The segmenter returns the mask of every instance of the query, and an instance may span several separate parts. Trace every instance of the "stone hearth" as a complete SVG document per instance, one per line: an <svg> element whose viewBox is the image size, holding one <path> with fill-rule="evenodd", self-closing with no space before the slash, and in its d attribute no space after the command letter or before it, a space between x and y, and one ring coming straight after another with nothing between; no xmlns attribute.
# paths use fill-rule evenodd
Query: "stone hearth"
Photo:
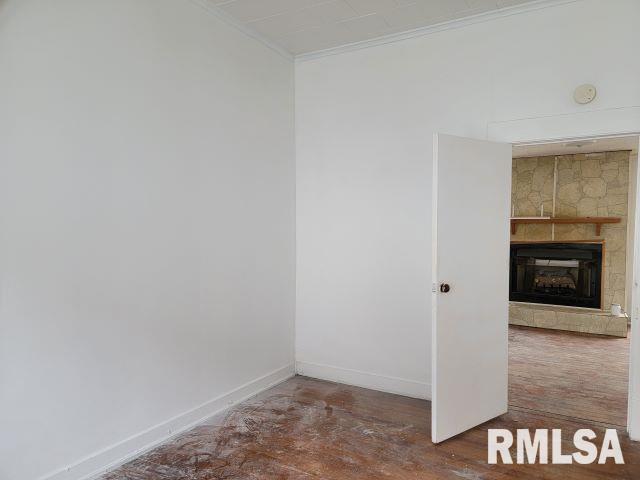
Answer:
<svg viewBox="0 0 640 480"><path fill-rule="evenodd" d="M627 337L627 317L612 316L608 312L590 309L582 309L571 307L552 306L511 302L509 308L510 324L523 326L572 331L586 333L623 337Z"/></svg>

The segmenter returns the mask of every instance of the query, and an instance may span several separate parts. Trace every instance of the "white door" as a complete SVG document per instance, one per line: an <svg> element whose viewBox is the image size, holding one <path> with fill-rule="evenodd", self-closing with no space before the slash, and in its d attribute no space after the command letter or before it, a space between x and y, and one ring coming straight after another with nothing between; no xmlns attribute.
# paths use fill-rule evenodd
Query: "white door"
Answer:
<svg viewBox="0 0 640 480"><path fill-rule="evenodd" d="M505 144L438 134L434 138L433 239L432 392L432 439L436 444L506 412L508 399L508 300L512 146Z"/></svg>

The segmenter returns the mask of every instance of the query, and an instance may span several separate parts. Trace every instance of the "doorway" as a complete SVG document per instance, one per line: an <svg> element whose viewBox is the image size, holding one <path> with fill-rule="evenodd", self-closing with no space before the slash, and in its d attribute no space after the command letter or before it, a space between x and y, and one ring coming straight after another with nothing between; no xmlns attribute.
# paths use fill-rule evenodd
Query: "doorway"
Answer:
<svg viewBox="0 0 640 480"><path fill-rule="evenodd" d="M437 443L508 411L508 326L520 317L521 326L550 329L576 322L566 320L577 315L591 316L591 326L607 331L600 332L582 327L567 330L582 334L610 335L615 331L618 337L629 339L629 364L627 432L632 440L640 440L640 427L636 414L640 408L640 380L633 363L640 357L640 344L637 336L629 337L627 320L623 314L624 307L634 314L630 315L635 332L639 314L637 289L640 276L638 245L628 243L639 236L638 209L636 205L637 153L626 172L628 188L635 196L628 201L629 212L610 215L608 210L578 218L577 211L591 205L595 208L609 206L609 201L591 201L604 196L596 187L604 178L598 181L586 165L584 185L580 179L569 179L567 189L575 191L579 201L582 193L591 198L577 206L575 215L555 216L567 206L542 206L540 214L523 215L509 223L508 218L515 216L511 203L509 178L513 161L511 145L542 148L554 142L568 149L582 147L573 141L580 138L572 132L596 130L606 112L582 117L580 124L571 123L572 116L555 119L536 119L488 124L488 141L438 134L434 136L433 233L432 341L432 440ZM628 238L618 233L613 255L605 257L600 270L605 270L609 261L616 262L614 289L600 287L600 308L568 312L543 312L533 316L533 323L528 325L529 316L520 305L509 305L509 263L500 269L501 259L507 260L511 242L520 224L551 225L551 238L525 239L525 241L579 243L577 235L555 230L557 225L594 229L590 235L601 236L604 225L617 224L627 227ZM541 259L548 262L543 272L546 283L558 274L558 267L581 270L586 273L599 271L588 265L561 265L544 251ZM461 225L475 233L473 243L485 242L484 255L461 256L469 236L460 234ZM603 133L588 140L591 154L600 153L592 149L597 141L633 135L637 146L638 133L613 135ZM530 175L547 190L557 188L555 176L548 182L537 172ZM617 313L607 304L620 297L620 288L623 292ZM462 265L476 276L462 275L455 270ZM580 287L580 297L588 297L595 287L588 289ZM562 284L563 289L576 290L582 279L574 285ZM610 202L612 212L625 202ZM612 194L621 195L617 185L612 184ZM611 166L598 163L600 170L609 170ZM630 249L628 254L621 255L622 247ZM566 171L556 175L567 180ZM465 411L464 422L460 420L460 411ZM579 259L588 263L598 258ZM545 217L545 209L555 213ZM536 140L543 138L572 140ZM499 223L486 224L496 218ZM636 125L632 117L628 124ZM503 194L508 201L502 204ZM476 202L467 201L472 196Z"/></svg>
<svg viewBox="0 0 640 480"><path fill-rule="evenodd" d="M509 407L598 422L608 425L622 427L627 425L629 378L630 319L628 312L632 312L634 232L638 137L625 136L577 141L515 146L513 150L509 314Z"/></svg>

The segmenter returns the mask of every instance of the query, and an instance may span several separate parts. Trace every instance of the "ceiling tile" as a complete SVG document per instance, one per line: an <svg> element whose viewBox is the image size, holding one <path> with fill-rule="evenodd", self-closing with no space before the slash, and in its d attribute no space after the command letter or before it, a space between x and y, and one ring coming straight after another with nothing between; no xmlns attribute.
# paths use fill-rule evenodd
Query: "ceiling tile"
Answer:
<svg viewBox="0 0 640 480"><path fill-rule="evenodd" d="M380 16L373 14L337 23L327 25L297 32L291 35L279 39L280 43L295 54L302 53L314 50L321 50L333 47L352 43L360 41L364 38L371 38L383 35L390 32L388 26L384 20Z"/></svg>
<svg viewBox="0 0 640 480"><path fill-rule="evenodd" d="M317 18L312 15L307 9L304 9L271 16L247 23L248 26L269 37L275 38L292 33L307 27L317 26Z"/></svg>
<svg viewBox="0 0 640 480"><path fill-rule="evenodd" d="M423 4L415 4L386 12L381 14L385 20L394 31L405 29L407 30L416 28L426 24L428 18L429 18Z"/></svg>
<svg viewBox="0 0 640 480"><path fill-rule="evenodd" d="M350 42L362 40L362 38L371 38L371 37L383 35L389 31L389 27L382 16L376 14L372 14L339 23L339 25L347 30L346 36L348 37Z"/></svg>
<svg viewBox="0 0 640 480"><path fill-rule="evenodd" d="M249 22L270 16L280 14L285 12L298 10L318 4L323 3L323 0L234 0L230 2L221 4L220 3L219 7L234 18L243 22Z"/></svg>
<svg viewBox="0 0 640 480"><path fill-rule="evenodd" d="M320 23L340 22L357 16L357 12L344 0L338 0L325 3L306 9L319 19Z"/></svg>
<svg viewBox="0 0 640 480"><path fill-rule="evenodd" d="M438 0L436 1L422 1L397 9L382 13L385 20L394 31L409 30L432 24L436 24L454 18L456 11L463 11L469 8L468 4L462 0L458 0L444 1Z"/></svg>
<svg viewBox="0 0 640 480"><path fill-rule="evenodd" d="M346 0L360 15L366 15L379 12L391 10L399 7L397 0Z"/></svg>
<svg viewBox="0 0 640 480"><path fill-rule="evenodd" d="M469 4L464 0L431 0L426 3L426 8L429 18L437 18L443 16L451 15L457 12L462 12L470 8Z"/></svg>
<svg viewBox="0 0 640 480"><path fill-rule="evenodd" d="M473 7L468 3L475 0L410 0L399 6L410 6L414 5L418 6L422 6L425 12L432 12L431 16L438 16L451 13L457 11L462 11ZM396 0L400 2L402 0Z"/></svg>
<svg viewBox="0 0 640 480"><path fill-rule="evenodd" d="M466 0L470 8L474 10L490 10L498 8L497 5L497 0Z"/></svg>
<svg viewBox="0 0 640 480"><path fill-rule="evenodd" d="M468 9L457 11L453 13L456 17L465 16L470 16L498 9L497 0L466 0L467 4L470 5Z"/></svg>
<svg viewBox="0 0 640 480"><path fill-rule="evenodd" d="M294 55L312 51L322 50L333 46L336 39L331 37L331 33L326 30L317 27L306 30L302 30L278 39L278 43Z"/></svg>
<svg viewBox="0 0 640 480"><path fill-rule="evenodd" d="M526 3L530 3L531 0L497 0L498 7L501 8L518 5Z"/></svg>
<svg viewBox="0 0 640 480"><path fill-rule="evenodd" d="M264 35L274 38L282 37L303 29L320 26L325 24L338 22L352 18L357 16L356 12L347 4L345 0L333 0L312 7L301 10L292 11L268 17L248 23L248 26L253 28Z"/></svg>

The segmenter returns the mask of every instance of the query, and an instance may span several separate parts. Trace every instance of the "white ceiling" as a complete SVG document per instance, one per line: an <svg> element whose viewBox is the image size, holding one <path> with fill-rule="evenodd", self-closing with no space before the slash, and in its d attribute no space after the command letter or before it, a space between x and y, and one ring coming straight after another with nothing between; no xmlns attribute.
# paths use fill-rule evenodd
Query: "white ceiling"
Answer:
<svg viewBox="0 0 640 480"><path fill-rule="evenodd" d="M243 27L259 32L262 37L294 55L299 55L406 31L526 3L530 3L537 0L206 0Z"/></svg>
<svg viewBox="0 0 640 480"><path fill-rule="evenodd" d="M625 136L623 137L615 137L555 143L524 145L517 145L513 147L513 154L514 158L523 157L561 155L584 153L593 153L611 151L629 150L637 152L639 143L639 136Z"/></svg>

